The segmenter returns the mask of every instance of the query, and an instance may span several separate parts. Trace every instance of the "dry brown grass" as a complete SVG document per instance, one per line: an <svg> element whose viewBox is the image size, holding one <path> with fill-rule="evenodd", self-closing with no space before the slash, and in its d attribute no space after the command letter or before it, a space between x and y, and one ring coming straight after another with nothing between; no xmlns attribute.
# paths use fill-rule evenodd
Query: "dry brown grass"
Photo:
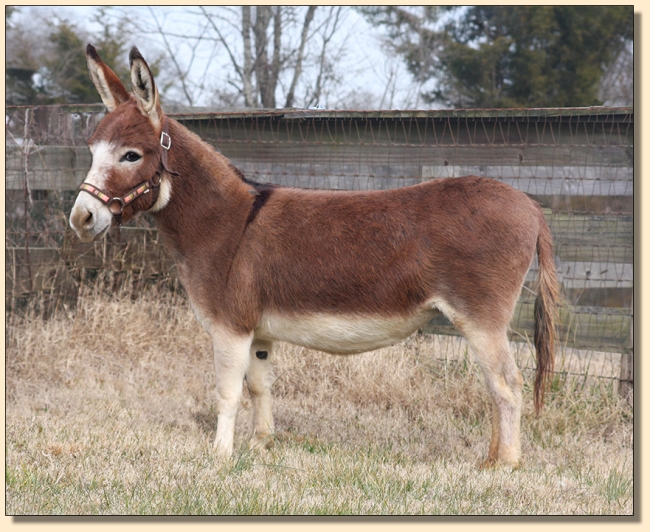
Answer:
<svg viewBox="0 0 650 532"><path fill-rule="evenodd" d="M183 298L168 295L146 296L133 301L125 297L86 294L74 311L62 312L45 321L32 314L8 316L6 376L6 493L8 514L405 514L632 514L632 416L630 407L613 392L613 381L599 380L586 386L583 378L557 378L542 416L534 417L530 389L525 390L522 436L524 463L518 471L478 471L477 466L486 453L490 430L488 400L479 374L461 340L438 337L415 337L393 347L353 357L335 357L280 343L273 355L276 378L274 388L277 435L273 450L249 453L245 445L251 431L250 402L244 397L236 437L237 458L221 464L210 450L216 423L214 408L214 375L210 342ZM522 350L518 357L525 359L531 355Z"/></svg>

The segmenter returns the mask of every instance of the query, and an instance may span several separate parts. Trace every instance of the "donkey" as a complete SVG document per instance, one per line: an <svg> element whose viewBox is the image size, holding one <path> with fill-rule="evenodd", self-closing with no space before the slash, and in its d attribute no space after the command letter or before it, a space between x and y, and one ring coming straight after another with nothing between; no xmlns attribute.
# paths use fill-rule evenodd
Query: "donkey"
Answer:
<svg viewBox="0 0 650 532"><path fill-rule="evenodd" d="M163 113L155 82L147 63L135 47L129 52L133 93L128 92L113 71L104 64L91 44L86 51L90 75L108 112L88 141L93 160L70 215L70 224L83 242L103 237L111 225L124 223L141 211L151 213L171 255L196 317L212 338L217 380L217 425L214 446L222 457L232 456L235 420L245 379L252 398L254 428L251 446L264 446L272 440L274 425L272 412L270 355L274 341L283 341L335 354L352 354L380 348L406 338L441 311L466 338L482 370L492 404L492 435L485 465L517 466L521 458L520 429L523 379L509 348L507 332L526 274L537 251L539 266L539 287L534 310L537 365L533 403L538 414L543 404L545 385L554 363L554 332L558 291L551 234L540 207L523 193L494 180L474 176L440 179L390 191L320 191L264 185L250 181L215 149Z"/></svg>

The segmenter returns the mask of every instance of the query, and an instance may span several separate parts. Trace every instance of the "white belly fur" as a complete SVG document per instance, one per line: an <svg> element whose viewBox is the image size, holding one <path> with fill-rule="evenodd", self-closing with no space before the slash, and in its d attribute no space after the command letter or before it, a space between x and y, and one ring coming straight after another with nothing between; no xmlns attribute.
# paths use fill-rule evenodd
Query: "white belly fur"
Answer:
<svg viewBox="0 0 650 532"><path fill-rule="evenodd" d="M321 313L306 315L283 315L272 313L264 314L254 334L256 339L272 341L284 341L309 348L336 354L353 354L372 350L391 345L407 337L428 321L436 313L429 310L414 315L390 317L359 315L338 315Z"/></svg>

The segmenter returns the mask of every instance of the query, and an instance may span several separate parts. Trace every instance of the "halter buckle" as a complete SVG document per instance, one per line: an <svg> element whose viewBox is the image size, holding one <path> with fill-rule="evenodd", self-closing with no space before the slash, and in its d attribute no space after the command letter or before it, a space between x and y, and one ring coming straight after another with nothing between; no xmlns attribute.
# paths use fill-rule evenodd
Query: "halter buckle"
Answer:
<svg viewBox="0 0 650 532"><path fill-rule="evenodd" d="M160 144L162 148L168 151L171 147L171 139L169 135L164 131L161 134L160 140Z"/></svg>
<svg viewBox="0 0 650 532"><path fill-rule="evenodd" d="M126 204L122 197L114 197L109 201L107 205L112 214L116 216L121 214ZM114 209L115 204L118 206L119 210Z"/></svg>

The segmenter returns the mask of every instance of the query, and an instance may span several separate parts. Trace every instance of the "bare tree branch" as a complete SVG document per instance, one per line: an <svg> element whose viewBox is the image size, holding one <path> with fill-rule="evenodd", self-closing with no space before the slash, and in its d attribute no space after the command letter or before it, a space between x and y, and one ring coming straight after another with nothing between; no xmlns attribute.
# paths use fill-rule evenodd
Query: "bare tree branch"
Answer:
<svg viewBox="0 0 650 532"><path fill-rule="evenodd" d="M323 41L319 61L319 72L316 81L314 93L310 101L310 104L318 104L321 96L323 85L323 79L325 74L326 58L326 48L336 31L338 25L340 14L342 9L340 6L337 8L334 7L330 8L330 16L327 20L327 24L328 26L331 19L331 16L335 9L336 9L336 13L334 17L334 21L328 34L327 27L327 25L323 36Z"/></svg>
<svg viewBox="0 0 650 532"><path fill-rule="evenodd" d="M302 29L300 44L298 51L298 55L290 88L286 98L285 107L292 107L294 104L294 96L297 83L302 71L302 63L304 55L305 44L306 44L309 27L314 17L316 6L309 6Z"/></svg>
<svg viewBox="0 0 650 532"><path fill-rule="evenodd" d="M171 21L161 19L161 15L149 8L153 19L151 25L142 33L157 33L171 60L170 64L175 75L177 86L188 102L194 104L198 94L204 91L210 77L207 67L190 83L188 63L194 67L202 55L208 54L208 64L215 64L219 56L214 53L223 45L222 60L227 64L225 74L218 78L222 89L213 88L213 95L220 101L235 101L226 94L233 94L230 87L236 87L237 97L242 98L246 107L277 107L277 98L282 97L286 106L295 106L296 94L304 84L303 78L308 70L314 74L309 93L318 99L336 78L333 74L333 66L337 63L331 59L332 38L341 26L341 18L345 8L335 7L322 11L322 17L318 16L317 6L256 6L245 5L235 8L198 6L186 12L198 20L190 22L197 30L178 30L185 21L179 20L170 33L166 28ZM174 53L173 46L177 46L189 47L188 62L182 63L180 53Z"/></svg>
<svg viewBox="0 0 650 532"><path fill-rule="evenodd" d="M235 70L244 83L245 78L244 74L227 42L221 33L219 29L212 19L203 6L200 6L200 8L207 19L217 34L219 38L219 40L223 45L227 52L230 58L232 64ZM242 13L246 9L250 9L250 6L242 6Z"/></svg>
<svg viewBox="0 0 650 532"><path fill-rule="evenodd" d="M186 79L188 71L183 71L176 59L176 55L172 49L168 39L159 22L153 9L149 6L149 10L157 26L159 33L162 37L170 57L176 68L178 75L178 79L180 80L183 92L190 106L193 106L193 99L187 86Z"/></svg>

